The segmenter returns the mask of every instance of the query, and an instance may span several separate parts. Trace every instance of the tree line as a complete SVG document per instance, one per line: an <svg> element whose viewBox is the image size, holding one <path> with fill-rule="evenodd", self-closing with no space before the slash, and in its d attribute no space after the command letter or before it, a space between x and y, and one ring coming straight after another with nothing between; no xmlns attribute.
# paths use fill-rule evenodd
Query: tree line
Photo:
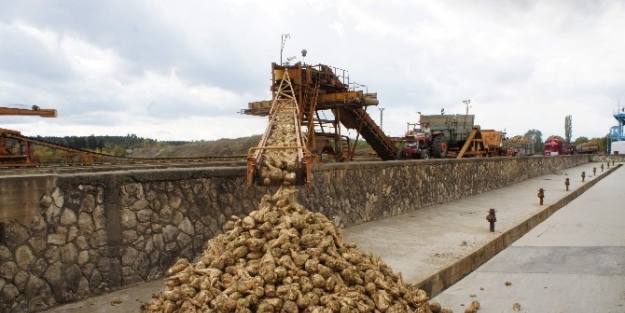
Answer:
<svg viewBox="0 0 625 313"><path fill-rule="evenodd" d="M89 150L104 153L109 153L118 156L125 156L128 149L145 148L152 147L158 145L170 145L174 146L189 143L185 141L166 141L160 142L155 139L140 137L135 134L129 134L125 136L97 136L93 135L87 136L66 136L62 137L50 136L36 136L37 139L72 148L85 150Z"/></svg>
<svg viewBox="0 0 625 313"><path fill-rule="evenodd" d="M572 131L573 127L572 122L572 116L568 114L565 118L564 127L564 139L567 144L580 144L588 142L595 142L599 147L599 151L607 151L607 135L604 137L597 137L589 138L585 136L581 136L573 140ZM536 129L530 129L523 135L527 138L534 143L534 147L535 151L544 151L544 146L543 135L541 131Z"/></svg>

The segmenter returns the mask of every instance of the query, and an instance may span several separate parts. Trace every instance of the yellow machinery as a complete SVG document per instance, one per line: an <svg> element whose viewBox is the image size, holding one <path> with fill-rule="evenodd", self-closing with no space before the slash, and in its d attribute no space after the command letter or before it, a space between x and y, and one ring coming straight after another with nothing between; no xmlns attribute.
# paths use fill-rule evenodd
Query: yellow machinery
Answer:
<svg viewBox="0 0 625 313"><path fill-rule="evenodd" d="M507 154L506 150L503 146L504 136L505 138L505 133L501 131L493 130L485 130L483 129L481 130L484 141L484 146L487 151L487 156L503 156Z"/></svg>
<svg viewBox="0 0 625 313"><path fill-rule="evenodd" d="M352 158L356 145L346 136L342 134L342 129L354 129L357 135L356 140L362 136L382 160L395 160L398 150L393 142L372 119L366 111L367 107L378 104L377 94L364 92L350 87L359 85L354 83L350 84L348 71L324 65L310 65L299 62L293 65L279 65L272 62L272 84L270 89L272 93L272 100L249 103L248 108L241 110L242 114L261 116L266 116L270 113L274 100L278 97L278 93L283 77L288 76L292 86L292 96L296 100L298 108L297 115L303 140L312 157L317 161L321 160L323 156L338 161Z"/></svg>
<svg viewBox="0 0 625 313"><path fill-rule="evenodd" d="M272 62L272 100L249 103L248 108L241 110L242 115L269 116L269 125L258 146L251 149L248 155L247 185L249 189L254 182L259 185L269 186L293 184L297 185L308 184L310 190L312 177L311 164L325 157L339 161L352 159L357 144L341 133L343 129L353 129L357 132L356 142L361 135L383 160L395 160L398 150L391 138L385 135L381 129L366 112L366 107L378 104L377 94L364 92L350 87L347 71L325 65L308 65L299 62L293 65L279 65ZM286 133L287 127L293 138L277 138L273 135Z"/></svg>

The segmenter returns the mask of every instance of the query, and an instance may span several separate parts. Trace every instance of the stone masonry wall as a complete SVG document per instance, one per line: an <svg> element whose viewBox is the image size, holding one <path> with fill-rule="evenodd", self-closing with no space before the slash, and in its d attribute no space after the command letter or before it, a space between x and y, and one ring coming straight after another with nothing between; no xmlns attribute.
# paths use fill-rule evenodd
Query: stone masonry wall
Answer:
<svg viewBox="0 0 625 313"><path fill-rule="evenodd" d="M207 240L221 232L221 226L233 215L244 215L257 208L261 196L270 191L256 186L251 196L246 194L245 167L225 168L184 168L160 170L142 170L52 175L45 178L46 184L38 183L36 199L0 203L2 211L9 212L0 216L0 312L33 312L133 284L158 278L180 257L192 258L205 250ZM300 192L299 201L309 209L322 212L341 227L357 224L499 188L526 179L588 162L587 155L551 158L533 157L521 158L372 162L319 164L314 167L313 193ZM29 177L0 179L0 198L11 197L8 193L33 186Z"/></svg>

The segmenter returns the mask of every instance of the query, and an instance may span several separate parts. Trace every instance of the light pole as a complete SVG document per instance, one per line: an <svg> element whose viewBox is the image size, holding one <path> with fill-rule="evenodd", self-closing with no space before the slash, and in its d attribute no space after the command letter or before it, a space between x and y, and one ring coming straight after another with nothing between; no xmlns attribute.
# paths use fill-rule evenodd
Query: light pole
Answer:
<svg viewBox="0 0 625 313"><path fill-rule="evenodd" d="M384 112L385 108L378 108L380 112L380 127L383 132L383 110Z"/></svg>
<svg viewBox="0 0 625 313"><path fill-rule="evenodd" d="M464 102L466 106L466 115L468 115L469 110L469 106L470 100L463 100L463 104Z"/></svg>
<svg viewBox="0 0 625 313"><path fill-rule="evenodd" d="M464 102L466 106L466 113L464 118L464 122L463 131L470 131L468 130L467 129L467 122L469 110L469 105L470 101L468 98L467 100L463 100L463 104Z"/></svg>

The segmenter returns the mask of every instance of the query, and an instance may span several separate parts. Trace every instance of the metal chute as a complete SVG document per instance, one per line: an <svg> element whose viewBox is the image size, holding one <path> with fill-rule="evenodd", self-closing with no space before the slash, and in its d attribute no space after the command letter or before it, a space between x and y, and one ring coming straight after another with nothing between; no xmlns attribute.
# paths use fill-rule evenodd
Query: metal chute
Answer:
<svg viewBox="0 0 625 313"><path fill-rule="evenodd" d="M307 184L310 192L312 180L312 156L306 147L306 143L301 131L300 110L288 73L285 71L273 100L269 114L269 123L257 147L251 148L248 153L247 164L247 188L249 192L253 183L262 186L301 185Z"/></svg>

